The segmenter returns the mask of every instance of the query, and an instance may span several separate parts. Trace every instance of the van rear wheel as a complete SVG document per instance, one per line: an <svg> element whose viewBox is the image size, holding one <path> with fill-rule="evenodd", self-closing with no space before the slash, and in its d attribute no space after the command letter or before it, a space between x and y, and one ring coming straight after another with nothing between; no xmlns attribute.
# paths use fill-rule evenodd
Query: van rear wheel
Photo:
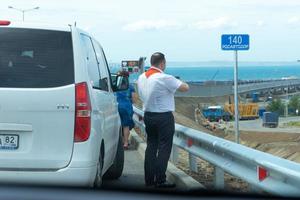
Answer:
<svg viewBox="0 0 300 200"><path fill-rule="evenodd" d="M119 139L117 151L113 164L108 170L105 174L104 177L106 179L118 179L122 174L124 166L124 151L122 138L122 134L120 134Z"/></svg>

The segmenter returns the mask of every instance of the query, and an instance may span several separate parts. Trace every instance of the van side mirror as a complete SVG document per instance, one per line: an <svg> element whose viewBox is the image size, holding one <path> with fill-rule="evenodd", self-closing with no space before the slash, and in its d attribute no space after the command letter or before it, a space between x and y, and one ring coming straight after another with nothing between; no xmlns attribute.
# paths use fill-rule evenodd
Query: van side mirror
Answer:
<svg viewBox="0 0 300 200"><path fill-rule="evenodd" d="M112 88L114 92L123 91L128 90L129 86L129 81L128 77L115 74L111 74L112 84Z"/></svg>
<svg viewBox="0 0 300 200"><path fill-rule="evenodd" d="M104 79L100 79L99 82L99 83L101 90L108 91L109 90L108 85L108 79L106 78L102 78Z"/></svg>

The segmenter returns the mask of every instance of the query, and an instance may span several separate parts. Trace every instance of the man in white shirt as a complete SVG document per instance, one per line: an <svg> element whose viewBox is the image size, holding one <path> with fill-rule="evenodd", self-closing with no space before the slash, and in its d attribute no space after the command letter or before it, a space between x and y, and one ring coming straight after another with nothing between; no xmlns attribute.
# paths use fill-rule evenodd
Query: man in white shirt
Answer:
<svg viewBox="0 0 300 200"><path fill-rule="evenodd" d="M144 118L147 136L147 148L145 154L145 161L144 165L146 186L154 186L164 188L175 187L175 184L169 183L166 180L166 170L172 147L173 137L175 130L175 123L173 113L175 110L175 106L174 95L176 91L184 92L189 90L189 85L177 79L173 76L164 73L166 66L166 60L164 54L158 52L151 55L151 65L152 65L148 71L139 76L138 83L137 81L139 96L143 102Z"/></svg>

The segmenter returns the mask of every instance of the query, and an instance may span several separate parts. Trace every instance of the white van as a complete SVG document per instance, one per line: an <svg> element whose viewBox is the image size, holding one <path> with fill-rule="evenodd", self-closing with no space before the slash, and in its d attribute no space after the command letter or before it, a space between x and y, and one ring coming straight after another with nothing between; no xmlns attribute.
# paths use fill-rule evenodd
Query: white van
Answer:
<svg viewBox="0 0 300 200"><path fill-rule="evenodd" d="M120 177L122 173L124 160L124 153L122 143L121 125L117 107L117 102L113 92L118 90L116 83L123 82L121 77L114 76L113 82L103 50L99 43L87 33L73 26L65 26L59 27L26 23L15 23L8 21L0 21L0 182L23 184L37 184L75 186L101 186L103 176L114 179Z"/></svg>

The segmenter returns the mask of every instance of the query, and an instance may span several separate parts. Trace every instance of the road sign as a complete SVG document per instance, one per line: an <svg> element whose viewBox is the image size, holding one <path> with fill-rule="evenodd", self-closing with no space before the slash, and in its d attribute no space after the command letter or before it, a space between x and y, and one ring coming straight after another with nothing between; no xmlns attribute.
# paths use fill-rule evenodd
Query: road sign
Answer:
<svg viewBox="0 0 300 200"><path fill-rule="evenodd" d="M126 71L128 71L130 73L135 73L139 72L140 66L140 65L139 61L135 60L136 61L131 60L129 61L123 61L121 62L123 70Z"/></svg>
<svg viewBox="0 0 300 200"><path fill-rule="evenodd" d="M130 73L143 73L144 69L144 68L146 57L140 57L140 59L138 60L125 60L121 62L121 66L124 72L125 71L126 71Z"/></svg>
<svg viewBox="0 0 300 200"><path fill-rule="evenodd" d="M249 50L249 35L245 34L223 34L221 40L221 44L222 50L234 50L238 51L243 50Z"/></svg>
<svg viewBox="0 0 300 200"><path fill-rule="evenodd" d="M235 125L236 143L239 143L239 108L238 103L239 105L238 98L238 51L243 50L249 50L249 35L247 34L225 34L221 36L221 46L222 50L229 51L234 51L235 60L234 71L234 93L235 119Z"/></svg>

